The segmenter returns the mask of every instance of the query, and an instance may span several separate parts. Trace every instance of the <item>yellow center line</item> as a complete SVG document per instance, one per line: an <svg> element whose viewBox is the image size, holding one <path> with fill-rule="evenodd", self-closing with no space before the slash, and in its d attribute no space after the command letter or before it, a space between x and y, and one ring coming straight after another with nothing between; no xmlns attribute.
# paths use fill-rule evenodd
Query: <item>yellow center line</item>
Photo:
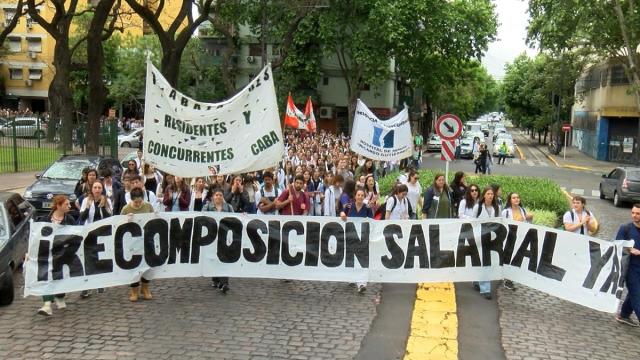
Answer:
<svg viewBox="0 0 640 360"><path fill-rule="evenodd" d="M458 345L457 336L458 322L454 283L420 283L416 293L416 300L412 316L411 329L406 349L404 360L458 359Z"/></svg>

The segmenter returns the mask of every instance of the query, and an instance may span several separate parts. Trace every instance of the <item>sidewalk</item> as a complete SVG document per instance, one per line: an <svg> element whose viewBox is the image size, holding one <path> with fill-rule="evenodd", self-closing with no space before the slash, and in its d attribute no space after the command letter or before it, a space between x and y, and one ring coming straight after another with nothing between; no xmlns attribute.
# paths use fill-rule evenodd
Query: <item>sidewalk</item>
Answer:
<svg viewBox="0 0 640 360"><path fill-rule="evenodd" d="M519 137L524 140L524 144L540 152L558 167L560 167L584 171L588 171L600 174L604 173L608 173L616 167L621 166L630 166L626 164L611 162L597 160L583 153L574 147L566 147L566 158L564 158L564 152L562 152L558 155L551 155L548 150L547 146L543 144L538 144L537 139L532 139L520 129L513 131L518 133Z"/></svg>
<svg viewBox="0 0 640 360"><path fill-rule="evenodd" d="M32 184L35 180L35 175L39 172L22 172L18 173L6 173L0 174L0 191L13 191L20 190Z"/></svg>

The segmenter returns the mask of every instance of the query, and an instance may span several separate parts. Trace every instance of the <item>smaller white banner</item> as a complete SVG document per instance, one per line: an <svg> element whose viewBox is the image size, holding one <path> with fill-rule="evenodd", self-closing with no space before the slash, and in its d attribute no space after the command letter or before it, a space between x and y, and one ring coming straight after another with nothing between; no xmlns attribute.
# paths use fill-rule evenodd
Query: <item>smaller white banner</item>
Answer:
<svg viewBox="0 0 640 360"><path fill-rule="evenodd" d="M362 101L358 99L357 106L354 118L350 144L351 150L367 158L375 160L386 161L398 160L406 158L412 155L412 138L407 107L395 116L386 120L381 120L372 113Z"/></svg>

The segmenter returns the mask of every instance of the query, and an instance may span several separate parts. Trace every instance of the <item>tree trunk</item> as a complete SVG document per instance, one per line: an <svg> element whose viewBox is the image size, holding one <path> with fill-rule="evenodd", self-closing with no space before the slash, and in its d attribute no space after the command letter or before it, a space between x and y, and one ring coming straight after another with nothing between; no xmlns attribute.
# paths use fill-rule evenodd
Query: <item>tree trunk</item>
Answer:
<svg viewBox="0 0 640 360"><path fill-rule="evenodd" d="M88 115L85 140L86 140L86 153L92 155L98 155L101 140L100 135L100 122L103 114L107 96L107 90L103 81L104 65L103 36L103 30L115 0L104 0L99 2L95 9L94 16L88 29L87 42L87 54L88 74L88 84L89 88L88 97Z"/></svg>
<svg viewBox="0 0 640 360"><path fill-rule="evenodd" d="M60 130L61 148L64 152L72 150L72 137L74 104L69 86L70 80L71 54L69 48L68 37L60 37L56 42L55 46L53 63L56 70L50 89L50 100L52 101L53 107L58 109L61 122Z"/></svg>
<svg viewBox="0 0 640 360"><path fill-rule="evenodd" d="M357 101L360 96L361 92L359 86L351 86L348 96L349 101L348 104L348 118L349 132L351 132L352 127L356 109L357 107Z"/></svg>
<svg viewBox="0 0 640 360"><path fill-rule="evenodd" d="M161 72L165 77L169 83L172 87L177 88L178 83L180 66L181 58L184 48L184 47L178 48L180 49L174 47L168 48L163 47L163 55L161 61Z"/></svg>

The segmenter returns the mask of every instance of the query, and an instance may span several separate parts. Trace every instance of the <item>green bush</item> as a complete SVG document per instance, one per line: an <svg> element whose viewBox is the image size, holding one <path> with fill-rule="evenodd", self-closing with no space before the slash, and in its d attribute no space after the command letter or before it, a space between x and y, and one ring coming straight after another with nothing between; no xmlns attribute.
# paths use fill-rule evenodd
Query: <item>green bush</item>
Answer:
<svg viewBox="0 0 640 360"><path fill-rule="evenodd" d="M516 176L494 175L479 175L467 174L466 179L467 184L475 183L482 189L494 183L501 185L503 202L506 203L507 195L511 192L516 192L520 194L523 205L526 209L532 209L535 214L539 214L540 220L534 217L534 223L554 227L558 220L569 208L569 204L564 194L558 185L549 179ZM385 195L389 193L399 174L397 171L379 179L379 186L381 193ZM428 188L431 184L436 173L441 173L428 169L423 169L419 171L420 181L424 189ZM454 173L450 173L448 184L452 181Z"/></svg>
<svg viewBox="0 0 640 360"><path fill-rule="evenodd" d="M533 224L555 228L557 225L558 217L555 212L543 210L538 210L532 209L527 211L534 216L533 219Z"/></svg>

